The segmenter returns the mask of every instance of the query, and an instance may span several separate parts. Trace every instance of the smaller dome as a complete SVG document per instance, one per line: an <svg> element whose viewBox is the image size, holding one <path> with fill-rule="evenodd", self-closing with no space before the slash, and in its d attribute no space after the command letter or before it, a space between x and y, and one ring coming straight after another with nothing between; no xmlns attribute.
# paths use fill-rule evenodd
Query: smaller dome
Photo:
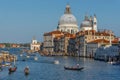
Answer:
<svg viewBox="0 0 120 80"><path fill-rule="evenodd" d="M82 22L80 27L92 27L92 22L88 21L89 20L85 20Z"/></svg>

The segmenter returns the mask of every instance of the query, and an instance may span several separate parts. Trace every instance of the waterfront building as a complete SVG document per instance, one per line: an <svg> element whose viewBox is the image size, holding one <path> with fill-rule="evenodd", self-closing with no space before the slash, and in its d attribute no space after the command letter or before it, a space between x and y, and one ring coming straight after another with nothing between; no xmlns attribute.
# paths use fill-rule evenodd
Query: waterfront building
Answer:
<svg viewBox="0 0 120 80"><path fill-rule="evenodd" d="M94 55L95 59L107 61L118 61L119 57L119 47L117 46L112 45L114 46L102 46L98 48L97 49L95 53L95 57Z"/></svg>
<svg viewBox="0 0 120 80"><path fill-rule="evenodd" d="M20 46L20 44L11 44L10 47L13 48L19 48Z"/></svg>
<svg viewBox="0 0 120 80"><path fill-rule="evenodd" d="M99 30L97 32L95 30L84 30L84 31L79 31L76 35L77 38L76 38L79 43L79 45L77 45L79 48L78 49L79 50L79 53L78 54L79 54L79 56L83 56L83 57L89 57L90 55L93 55L95 51L92 50L96 50L97 47L99 47L99 46L97 46L95 47L95 45L92 44L91 46L90 43L92 43L97 41L97 43L101 44L102 45L103 41L106 41L109 42L109 46L110 44L113 44L114 40L117 38L115 36L113 32L110 31L110 30ZM89 56L87 55L87 53L91 53L91 54L89 54ZM89 49L91 49L91 51L90 52L88 51ZM93 48L89 48L90 46L93 47ZM88 43L89 43L89 46L87 47ZM86 49L89 48L88 50ZM106 43L105 45L107 45ZM94 49L93 49L94 48ZM88 52L87 51L88 51Z"/></svg>
<svg viewBox="0 0 120 80"><path fill-rule="evenodd" d="M74 36L71 36L68 42L68 54L72 56L79 56L76 54L78 51L76 45L76 35L72 35Z"/></svg>
<svg viewBox="0 0 120 80"><path fill-rule="evenodd" d="M86 55L88 57L94 58L95 56L95 54L99 54L99 55L102 54L96 51L101 47L105 46L106 47L110 47L110 46L118 44L118 40L116 39L114 39L111 43L113 44L110 44L110 41L103 39L99 39L92 41L88 43L87 44L86 48L87 46ZM111 54L110 52L108 55ZM108 48L111 49L113 48ZM104 51L103 53L105 54ZM114 48L115 50L115 47ZM96 56L97 56L98 55L96 55Z"/></svg>
<svg viewBox="0 0 120 80"><path fill-rule="evenodd" d="M4 43L3 45L1 42L0 47L1 48L5 48L6 47Z"/></svg>
<svg viewBox="0 0 120 80"><path fill-rule="evenodd" d="M14 57L16 61L17 59L17 57L16 56L9 53L9 51L1 51L0 54L0 63L3 62L10 62L14 61Z"/></svg>
<svg viewBox="0 0 120 80"><path fill-rule="evenodd" d="M48 53L48 54L53 55L54 51L54 38L58 36L64 35L63 32L56 30L55 31L47 32L49 33L44 33L44 38L43 47L44 49L42 50Z"/></svg>
<svg viewBox="0 0 120 80"><path fill-rule="evenodd" d="M65 55L69 55L69 51L68 48L70 39L75 37L75 35L74 34L66 33L65 33L63 38L62 36L64 47L64 49ZM71 47L72 47L72 46L71 45ZM70 48L70 47L69 46L69 48Z"/></svg>
<svg viewBox="0 0 120 80"><path fill-rule="evenodd" d="M65 11L63 15L61 16L59 21L58 24L57 30L61 31L62 32L68 32L72 34L74 34L78 32L78 28L77 21L75 17L72 13L71 10L70 5L66 5Z"/></svg>
<svg viewBox="0 0 120 80"><path fill-rule="evenodd" d="M63 55L64 51L64 42L63 44L64 39L60 39L65 35L61 35L54 38L54 52L58 55Z"/></svg>
<svg viewBox="0 0 120 80"><path fill-rule="evenodd" d="M40 49L40 44L35 38L34 36L33 38L30 45L30 50L34 52L37 51L41 50Z"/></svg>
<svg viewBox="0 0 120 80"><path fill-rule="evenodd" d="M59 54L57 55L69 55L69 49L71 48L69 43L70 39L75 38L75 34L71 34L67 32L63 32L64 35L58 36L54 38L54 52L57 53Z"/></svg>

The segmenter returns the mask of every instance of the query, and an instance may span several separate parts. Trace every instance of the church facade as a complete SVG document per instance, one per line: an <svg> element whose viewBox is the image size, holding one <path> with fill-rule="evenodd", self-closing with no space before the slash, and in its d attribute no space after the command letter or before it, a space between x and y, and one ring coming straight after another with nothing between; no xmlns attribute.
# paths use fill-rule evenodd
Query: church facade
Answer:
<svg viewBox="0 0 120 80"><path fill-rule="evenodd" d="M81 31L90 30L95 30L97 32L98 31L97 28L97 19L95 14L93 18L92 16L88 17L86 14L84 21L81 23L80 28Z"/></svg>
<svg viewBox="0 0 120 80"><path fill-rule="evenodd" d="M33 52L41 50L40 49L40 43L34 38L33 38L30 45L30 50L33 51Z"/></svg>

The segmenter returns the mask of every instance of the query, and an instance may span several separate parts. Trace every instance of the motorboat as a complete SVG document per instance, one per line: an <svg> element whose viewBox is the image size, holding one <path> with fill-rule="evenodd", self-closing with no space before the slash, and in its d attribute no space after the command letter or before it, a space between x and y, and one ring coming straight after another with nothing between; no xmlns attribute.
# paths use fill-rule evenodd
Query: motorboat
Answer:
<svg viewBox="0 0 120 80"><path fill-rule="evenodd" d="M54 64L59 64L59 62L60 61L56 60L55 59Z"/></svg>
<svg viewBox="0 0 120 80"><path fill-rule="evenodd" d="M117 62L112 63L112 65L120 65L120 61L115 61Z"/></svg>
<svg viewBox="0 0 120 80"><path fill-rule="evenodd" d="M20 54L21 58L23 55L24 54Z"/></svg>
<svg viewBox="0 0 120 80"><path fill-rule="evenodd" d="M25 57L30 58L30 56L28 55Z"/></svg>
<svg viewBox="0 0 120 80"><path fill-rule="evenodd" d="M38 59L37 55L36 57L35 55L34 60L36 60L37 62Z"/></svg>
<svg viewBox="0 0 120 80"><path fill-rule="evenodd" d="M2 64L3 68L5 66L10 66L11 64L11 62L3 62Z"/></svg>

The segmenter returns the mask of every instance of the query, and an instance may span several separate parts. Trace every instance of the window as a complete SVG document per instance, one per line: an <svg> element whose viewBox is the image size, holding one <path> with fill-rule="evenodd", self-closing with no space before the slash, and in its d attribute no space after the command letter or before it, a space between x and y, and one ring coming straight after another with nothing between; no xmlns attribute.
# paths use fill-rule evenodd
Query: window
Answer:
<svg viewBox="0 0 120 80"><path fill-rule="evenodd" d="M72 35L74 32L74 30L71 30Z"/></svg>

